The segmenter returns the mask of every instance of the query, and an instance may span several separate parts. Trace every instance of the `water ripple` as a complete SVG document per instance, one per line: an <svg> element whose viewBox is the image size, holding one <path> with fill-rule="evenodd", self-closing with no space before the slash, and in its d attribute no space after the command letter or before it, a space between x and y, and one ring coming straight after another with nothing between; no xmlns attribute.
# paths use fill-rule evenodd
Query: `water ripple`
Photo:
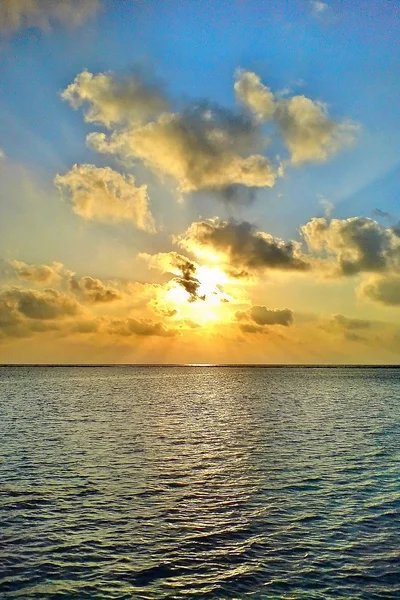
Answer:
<svg viewBox="0 0 400 600"><path fill-rule="evenodd" d="M0 598L92 600L223 599L326 600L333 599L400 600L400 369L166 368L0 368L0 432L2 443L0 470Z"/></svg>

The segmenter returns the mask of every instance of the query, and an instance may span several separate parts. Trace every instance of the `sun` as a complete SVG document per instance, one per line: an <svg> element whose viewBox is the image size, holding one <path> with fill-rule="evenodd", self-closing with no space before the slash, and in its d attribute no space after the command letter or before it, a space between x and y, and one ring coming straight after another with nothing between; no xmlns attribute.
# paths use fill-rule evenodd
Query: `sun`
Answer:
<svg viewBox="0 0 400 600"><path fill-rule="evenodd" d="M192 320L202 325L210 324L216 321L223 321L227 319L226 310L226 305L230 300L230 296L223 291L223 286L228 282L228 278L224 272L218 267L199 266L196 271L196 279L199 284L194 298L185 288L176 281L172 281L170 286L166 293L165 298L167 304L176 310L177 317Z"/></svg>

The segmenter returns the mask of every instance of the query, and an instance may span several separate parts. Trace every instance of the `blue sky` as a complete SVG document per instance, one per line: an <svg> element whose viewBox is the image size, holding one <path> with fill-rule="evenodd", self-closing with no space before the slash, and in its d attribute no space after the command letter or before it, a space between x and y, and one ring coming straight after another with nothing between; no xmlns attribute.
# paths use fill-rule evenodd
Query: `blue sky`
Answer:
<svg viewBox="0 0 400 600"><path fill-rule="evenodd" d="M375 182L389 176L398 164L400 143L398 134L400 82L398 10L393 3L381 2L359 3L349 2L330 2L327 16L316 17L309 2L181 2L178 9L176 2L114 2L83 30L66 30L56 24L45 34L33 28L19 32L3 41L1 49L2 86L0 92L0 126L2 146L8 157L43 170L51 179L55 170L94 158L84 145L85 133L91 129L83 125L81 116L60 100L60 92L82 70L127 72L137 69L150 71L153 77L163 82L178 104L184 99L208 98L225 106L234 106L232 83L236 68L255 70L273 90L290 89L328 103L332 115L345 116L362 124L357 144L327 165L309 167L303 172L291 172L282 190L297 204L296 219L308 216L315 208L319 194L337 203L341 214L350 216L354 195L365 189L363 206L358 205L368 217L375 206L396 211L391 185L386 185L381 197L370 196L369 187Z"/></svg>
<svg viewBox="0 0 400 600"><path fill-rule="evenodd" d="M154 253L171 250L170 235L178 235L199 217L244 220L277 237L300 239L299 228L313 217L323 217L329 201L334 218L364 217L376 219L383 228L400 220L400 40L399 35L400 9L397 3L377 0L369 2L332 1L218 1L122 0L118 3L105 0L79 28L50 17L48 27L31 26L23 20L18 28L0 27L0 146L5 156L0 165L2 184L0 191L0 258L22 260L28 263L62 262L74 271L104 278L111 277L144 279L146 269L136 257L138 252ZM219 202L207 192L189 194L182 204L170 184L141 162L129 167L138 184L147 185L153 213L161 226L157 236L134 230L127 223L110 224L80 220L53 184L56 175L68 172L74 164L87 163L125 173L127 166L116 155L101 154L89 148L84 140L91 131L106 131L101 125L84 122L82 109L75 110L60 95L82 70L134 78L141 72L169 97L176 114L192 103L202 100L236 111L241 110L233 88L238 69L256 74L278 99L302 96L324 103L332 121L351 121L358 127L353 142L325 160L295 164L287 160L281 142L272 143L271 152L286 159L284 177L278 177L274 186L259 188L254 203L232 207ZM350 310L370 313L372 309L360 307L347 282L343 282L343 293ZM397 319L397 314L377 305L377 316L386 320ZM158 280L151 270L148 281ZM374 208L389 214L375 215Z"/></svg>

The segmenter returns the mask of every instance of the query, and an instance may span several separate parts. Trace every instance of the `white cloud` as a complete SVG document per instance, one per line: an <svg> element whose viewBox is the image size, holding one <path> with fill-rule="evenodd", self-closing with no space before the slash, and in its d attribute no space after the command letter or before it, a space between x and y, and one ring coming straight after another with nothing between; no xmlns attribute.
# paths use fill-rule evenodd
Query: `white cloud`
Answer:
<svg viewBox="0 0 400 600"><path fill-rule="evenodd" d="M329 5L319 0L311 0L310 4L311 4L312 13L315 15L320 15L328 11L329 9Z"/></svg>

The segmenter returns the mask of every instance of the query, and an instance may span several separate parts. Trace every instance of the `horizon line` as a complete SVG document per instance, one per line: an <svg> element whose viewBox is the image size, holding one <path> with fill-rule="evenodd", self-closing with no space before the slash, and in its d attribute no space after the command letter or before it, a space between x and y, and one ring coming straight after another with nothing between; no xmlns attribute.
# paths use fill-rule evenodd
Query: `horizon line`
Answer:
<svg viewBox="0 0 400 600"><path fill-rule="evenodd" d="M400 368L400 363L0 363L0 368L37 367L41 368L50 367L72 368L76 367L89 368L107 368L118 367L141 368L149 368L153 367L160 368L191 368L195 367L208 368L236 368L240 367L247 368Z"/></svg>

